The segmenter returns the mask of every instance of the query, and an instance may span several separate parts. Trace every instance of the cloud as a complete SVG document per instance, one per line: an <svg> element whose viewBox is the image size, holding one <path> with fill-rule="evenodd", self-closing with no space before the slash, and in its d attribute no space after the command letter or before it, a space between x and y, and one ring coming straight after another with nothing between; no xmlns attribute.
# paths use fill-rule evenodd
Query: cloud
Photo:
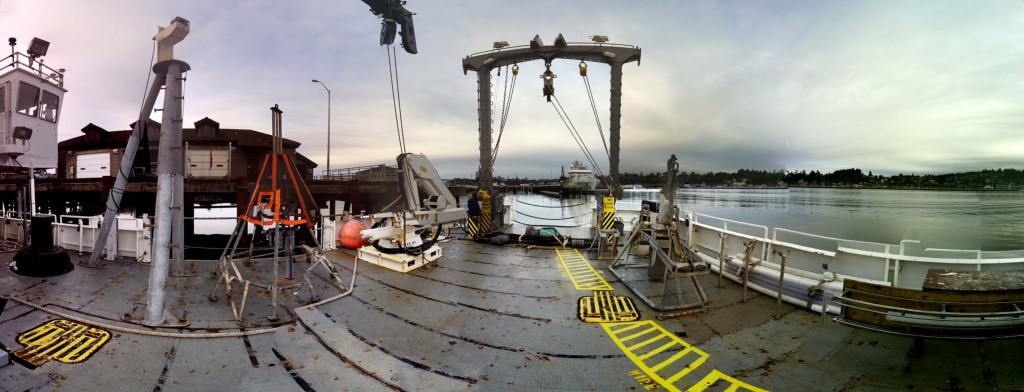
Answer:
<svg viewBox="0 0 1024 392"><path fill-rule="evenodd" d="M596 33L643 48L642 62L624 67L622 94L622 171L661 171L668 156L676 153L684 170L707 171L746 168L826 171L854 167L881 172L938 172L1023 165L1019 133L1024 127L1020 106L1024 84L1024 18L1014 2L699 3L695 2L590 2L586 13L576 5L535 0L499 3L441 0L410 2L406 7L414 11L420 54L410 55L398 48L396 55L407 149L428 154L446 177L471 176L479 164L476 74L463 74L460 60L502 39L521 46L535 35L550 43L559 32L574 43ZM0 3L5 29L25 43L34 35L52 41L47 63L69 69L60 138L74 137L89 122L111 129L122 129L135 120L145 89L155 27L181 15L192 22L191 33L175 52L192 66L186 85L185 124L209 116L226 127L269 131L269 107L278 103L284 111L285 136L303 143L299 151L322 165L326 162L326 92L310 79L321 79L332 91L331 166L340 167L392 162L399 151L387 54L378 44L379 22L360 1L238 2L201 1L159 4L111 0L88 4L74 1ZM521 63L495 173L500 175L545 176L585 155L540 92L541 62ZM603 170L609 165L577 61L555 61L556 94ZM609 132L609 79L606 65L591 64L588 73L605 140ZM495 114L499 113L506 74L495 78ZM495 116L495 139L501 116Z"/></svg>

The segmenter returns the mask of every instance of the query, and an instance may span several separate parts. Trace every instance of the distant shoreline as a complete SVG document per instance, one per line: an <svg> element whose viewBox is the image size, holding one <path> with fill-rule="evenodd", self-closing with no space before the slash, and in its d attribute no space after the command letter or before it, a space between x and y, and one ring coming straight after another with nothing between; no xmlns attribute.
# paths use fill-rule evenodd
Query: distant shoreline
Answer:
<svg viewBox="0 0 1024 392"><path fill-rule="evenodd" d="M1021 190L1009 189L986 189L966 188L962 189L944 188L902 188L888 187L866 186L805 186L771 187L741 187L719 186L683 187L678 189L716 189L751 190L780 190L792 188L811 189L858 189L881 190L896 190L919 191L941 191L964 192L1021 192ZM655 190L660 188L653 187L651 188L635 189L638 190Z"/></svg>
<svg viewBox="0 0 1024 392"><path fill-rule="evenodd" d="M860 189L883 190L900 190L923 191L944 191L967 192L1020 192L1020 190L1010 189L989 189L967 188L962 189L950 188L902 188L886 187L864 186L791 186L788 188L823 188L846 189ZM754 190L758 188L750 188ZM776 189L783 189L781 188L773 188Z"/></svg>

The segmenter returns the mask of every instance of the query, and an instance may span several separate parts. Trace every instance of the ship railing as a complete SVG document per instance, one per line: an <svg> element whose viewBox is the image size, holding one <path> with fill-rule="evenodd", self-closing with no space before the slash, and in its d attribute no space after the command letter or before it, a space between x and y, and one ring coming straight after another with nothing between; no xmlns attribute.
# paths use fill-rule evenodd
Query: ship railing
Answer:
<svg viewBox="0 0 1024 392"><path fill-rule="evenodd" d="M24 238L24 231L21 225L22 219L20 218L21 214L17 211L6 210L0 207L0 217L2 220L0 223L0 242L12 241L18 243L22 242Z"/></svg>
<svg viewBox="0 0 1024 392"><path fill-rule="evenodd" d="M9 68L14 69L25 68L36 74L40 78L59 87L63 87L63 70L56 70L48 66L44 65L42 59L36 59L28 55L19 52L15 52L0 61L0 74Z"/></svg>
<svg viewBox="0 0 1024 392"><path fill-rule="evenodd" d="M344 168L324 170L322 176L315 176L314 180L345 181L352 181L356 180L360 181L377 182L392 182L397 181L397 166L391 166L379 164L374 165Z"/></svg>
<svg viewBox="0 0 1024 392"><path fill-rule="evenodd" d="M144 262L150 262L150 251L149 218L145 215L139 219L131 216L120 215L115 218L117 222L108 239L106 249L107 259L111 260L117 257L129 257ZM61 247L71 251L77 251L79 255L92 251L102 220L102 216L90 216L60 215L53 224L53 245ZM0 239L19 242L26 240L25 236L27 219L22 219L21 214L13 211L0 210L0 214L3 218L0 230Z"/></svg>
<svg viewBox="0 0 1024 392"><path fill-rule="evenodd" d="M878 260L884 264L887 271L891 270L892 274L890 281L897 287L917 289L921 288L929 269L944 269L954 271L1004 271L1021 269L1024 265L1024 257L1002 258L981 258L981 251L968 251L976 253L976 258L955 258L911 255L887 252L873 252L850 248L839 248L840 253ZM929 248L925 251L937 251Z"/></svg>
<svg viewBox="0 0 1024 392"><path fill-rule="evenodd" d="M684 211L685 217L689 220L688 237L692 246L697 246L716 253L723 251L727 256L732 251L741 251L745 249L744 242L755 241L755 254L760 258L765 260L770 251L768 244L768 227L754 224L687 211Z"/></svg>
<svg viewBox="0 0 1024 392"><path fill-rule="evenodd" d="M151 247L150 220L149 216L144 214L141 218L128 215L115 215L115 224L105 244L104 254L106 260L113 260L119 257L127 257L142 262L151 262L150 251ZM88 216L64 215L58 217L58 221L54 224L56 232L55 238L55 245L77 251L79 255L94 251L94 245L102 223L102 216Z"/></svg>
<svg viewBox="0 0 1024 392"><path fill-rule="evenodd" d="M928 270L937 268L964 271L1000 271L1020 269L1024 266L1024 257L984 257L985 252L978 250L965 250L930 248L923 249L924 254L917 254L920 249L915 240L905 240L898 244L889 244L843 239L812 234L780 228L772 229L770 238L768 227L691 212L685 212L690 224L688 228L688 244L694 249L709 254L738 255L746 249L744 243L755 242L753 253L755 259L768 260L768 256L784 253L788 254L787 273L792 269L822 276L834 274L879 282L886 282L895 287L920 289ZM961 256L970 253L970 258ZM913 249L915 254L908 254Z"/></svg>
<svg viewBox="0 0 1024 392"><path fill-rule="evenodd" d="M833 321L853 327L906 336L934 338L983 340L1024 336L1024 301L1000 299L1007 296L979 292L971 293L952 293L934 292L925 297L918 291L905 289L882 287L854 281L848 281L841 295L833 297L831 302L840 306L843 310Z"/></svg>

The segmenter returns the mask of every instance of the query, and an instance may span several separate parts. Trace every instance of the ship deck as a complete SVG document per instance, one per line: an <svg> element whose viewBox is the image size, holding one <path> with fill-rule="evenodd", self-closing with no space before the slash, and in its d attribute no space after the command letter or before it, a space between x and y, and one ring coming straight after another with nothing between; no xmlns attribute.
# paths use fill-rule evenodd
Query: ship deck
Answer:
<svg viewBox="0 0 1024 392"><path fill-rule="evenodd" d="M13 349L20 349L19 336L50 321L72 315L111 333L109 340L83 361L71 364L52 360L32 370L14 363L0 368L0 389L11 391L85 390L90 391L156 390L167 391L231 390L320 391L404 390L415 391L488 390L705 390L727 390L731 387L819 391L936 390L1024 390L1024 375L1019 371L1024 355L1024 341L924 341L922 352L913 339L844 327L811 312L783 304L776 319L776 299L752 292L744 302L742 288L713 274L698 278L710 300L708 311L662 321L606 269L608 262L587 255L591 264L618 296L631 297L641 313L638 322L584 323L578 317L578 298L594 295L590 290L578 290L553 249L496 246L458 240L443 244L444 254L435 268L403 274L361 262L352 295L307 309L309 294L303 290L284 293L279 309L280 319L272 323L269 292L253 288L243 313L244 327L235 320L223 292L216 303L207 299L215 283L216 261L189 261L198 276L169 279L167 308L191 322L187 328L150 328L122 321L123 314L139 315L143 310L150 266L127 261L113 262L105 270L80 267L62 276L43 278L18 276L6 268L0 270L0 295L12 298L0 316L0 342ZM256 281L265 281L272 263L265 260L237 264L241 272ZM340 268L346 284L354 263L354 251L331 251L327 256ZM315 268L312 280L322 298L336 294L323 268ZM236 333L243 336L204 338L209 333ZM10 263L13 252L0 253L0 262ZM661 284L643 284L646 289L656 290Z"/></svg>

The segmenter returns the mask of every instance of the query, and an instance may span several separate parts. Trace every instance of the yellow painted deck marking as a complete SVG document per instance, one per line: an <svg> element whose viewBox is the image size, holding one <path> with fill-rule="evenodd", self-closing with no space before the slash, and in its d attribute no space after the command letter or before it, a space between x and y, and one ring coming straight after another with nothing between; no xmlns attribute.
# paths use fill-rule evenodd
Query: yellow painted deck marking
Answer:
<svg viewBox="0 0 1024 392"><path fill-rule="evenodd" d="M627 315L630 308L636 310L630 298L614 296L613 289L576 249L555 249L558 260L578 290L594 290L594 297L582 297L579 301L579 315L581 320L589 322L584 313L588 311L599 312L603 300L608 313L591 317L607 317L611 321L601 322L602 326L615 343L649 380L636 374L630 373L647 389L652 386L646 383L651 381L670 391L680 392L684 390L675 384L706 362L710 355L686 342L663 328L653 320L632 321L624 319L614 320L612 314ZM768 392L738 380L713 368L707 375L685 391L690 392L701 392L712 386L727 385L726 391ZM636 312L635 320L639 318L639 312Z"/></svg>
<svg viewBox="0 0 1024 392"><path fill-rule="evenodd" d="M108 331L66 320L60 319L47 322L33 329L18 335L17 341L25 347L12 353L16 361L28 367L33 368L40 366L52 359L69 364L82 362L92 355L109 340L111 335Z"/></svg>
<svg viewBox="0 0 1024 392"><path fill-rule="evenodd" d="M578 250L574 249L556 249L556 254L560 263L572 281L577 290L590 290L594 291L601 290L613 290L610 284L607 283L590 264L588 260L580 254Z"/></svg>
<svg viewBox="0 0 1024 392"><path fill-rule="evenodd" d="M646 389L650 389L648 383L650 381L670 391L683 391L683 387L676 385L686 376L706 362L710 355L686 342L663 328L653 320L618 323L602 323L601 325L616 344L639 368L649 379L631 373ZM685 390L689 392L702 392L713 385L717 391L720 386L726 386L726 391L768 392L764 389L758 388L738 380L715 369L712 370L698 382Z"/></svg>
<svg viewBox="0 0 1024 392"><path fill-rule="evenodd" d="M636 321L640 317L639 313L631 299L627 297L615 296L613 291L594 291L593 296L583 297L579 299L578 306L579 312L578 316L582 321L594 323L613 322L627 322Z"/></svg>
<svg viewBox="0 0 1024 392"><path fill-rule="evenodd" d="M620 349L645 373L660 385L671 391L682 391L672 384L705 362L710 355L680 339L651 320L630 323L602 324L602 326ZM648 344L663 339L668 343L658 346ZM653 350L644 350L650 346Z"/></svg>
<svg viewBox="0 0 1024 392"><path fill-rule="evenodd" d="M686 391L689 392L700 392L705 391L708 387L718 383L729 383L728 387L723 391L730 392L742 391L761 392L767 392L767 390L756 387L738 380L715 369L703 379Z"/></svg>

